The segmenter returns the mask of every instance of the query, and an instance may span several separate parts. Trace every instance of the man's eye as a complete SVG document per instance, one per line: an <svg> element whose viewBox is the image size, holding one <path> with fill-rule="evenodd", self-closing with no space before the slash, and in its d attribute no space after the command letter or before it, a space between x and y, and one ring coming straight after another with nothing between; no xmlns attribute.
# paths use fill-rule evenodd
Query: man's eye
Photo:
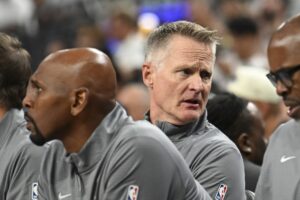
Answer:
<svg viewBox="0 0 300 200"><path fill-rule="evenodd" d="M206 80L210 80L212 74L206 71L201 71L200 74L201 79Z"/></svg>
<svg viewBox="0 0 300 200"><path fill-rule="evenodd" d="M38 87L37 86L37 90L39 93L42 92L42 88Z"/></svg>
<svg viewBox="0 0 300 200"><path fill-rule="evenodd" d="M41 87L37 86L35 86L35 90L37 94L38 92L38 94L42 92L43 90Z"/></svg>
<svg viewBox="0 0 300 200"><path fill-rule="evenodd" d="M189 75L193 74L193 70L189 69L183 69L179 72L184 75Z"/></svg>

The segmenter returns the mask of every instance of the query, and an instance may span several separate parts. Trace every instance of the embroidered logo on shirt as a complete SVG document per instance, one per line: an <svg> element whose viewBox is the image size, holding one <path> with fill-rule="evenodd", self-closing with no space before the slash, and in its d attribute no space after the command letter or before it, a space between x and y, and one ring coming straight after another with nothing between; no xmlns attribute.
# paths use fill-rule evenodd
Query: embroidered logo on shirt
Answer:
<svg viewBox="0 0 300 200"><path fill-rule="evenodd" d="M224 200L225 198L226 192L227 194L228 187L227 185L222 183L223 184L220 184L216 195L215 198L215 200Z"/></svg>
<svg viewBox="0 0 300 200"><path fill-rule="evenodd" d="M31 197L32 195L32 200L38 200L38 184L39 183L35 182L33 183L32 184L32 194Z"/></svg>
<svg viewBox="0 0 300 200"><path fill-rule="evenodd" d="M139 187L135 185L130 185L128 189L128 191L127 200L137 200L138 196Z"/></svg>
<svg viewBox="0 0 300 200"><path fill-rule="evenodd" d="M59 200L64 199L71 196L70 192L69 194L62 195L60 192L58 196Z"/></svg>
<svg viewBox="0 0 300 200"><path fill-rule="evenodd" d="M283 163L289 160L297 158L294 156L289 156L283 155L280 160L281 163Z"/></svg>

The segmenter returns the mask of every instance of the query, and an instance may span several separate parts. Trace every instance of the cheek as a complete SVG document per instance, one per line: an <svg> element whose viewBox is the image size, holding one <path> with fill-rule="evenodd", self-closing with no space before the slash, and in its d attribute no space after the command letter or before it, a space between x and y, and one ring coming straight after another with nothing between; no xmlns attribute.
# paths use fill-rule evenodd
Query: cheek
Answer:
<svg viewBox="0 0 300 200"><path fill-rule="evenodd" d="M210 82L208 83L203 85L203 92L202 92L205 100L206 99L207 99L209 94L211 90L211 84L213 83Z"/></svg>
<svg viewBox="0 0 300 200"><path fill-rule="evenodd" d="M177 86L176 82L173 81L168 78L162 77L157 77L157 78L154 85L155 92L160 94L160 96L169 96L167 95L175 92L173 91L176 91Z"/></svg>
<svg viewBox="0 0 300 200"><path fill-rule="evenodd" d="M69 106L66 99L60 99L46 100L40 99L40 102L43 102L43 104L36 104L35 109L35 113L34 117L36 122L36 124L41 131L42 132L51 132L51 130L63 123L65 123L65 120L67 120L67 116L69 113Z"/></svg>

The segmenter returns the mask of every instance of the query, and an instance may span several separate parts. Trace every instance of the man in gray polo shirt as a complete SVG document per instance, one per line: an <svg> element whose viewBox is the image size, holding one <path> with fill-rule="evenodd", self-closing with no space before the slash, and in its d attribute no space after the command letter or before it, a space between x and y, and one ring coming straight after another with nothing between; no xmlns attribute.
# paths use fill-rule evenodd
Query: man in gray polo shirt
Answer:
<svg viewBox="0 0 300 200"><path fill-rule="evenodd" d="M241 200L245 199L245 192L244 169L241 155L234 143L215 127L207 121L206 105L211 86L217 39L216 32L208 30L197 24L185 21L180 21L162 25L151 33L148 39L146 53L146 58L143 67L143 76L144 82L149 89L150 97L150 111L147 116L148 120L159 127L174 143L185 159L193 173L194 176L204 188L208 191L212 198L219 200Z"/></svg>
<svg viewBox="0 0 300 200"><path fill-rule="evenodd" d="M31 73L30 56L26 50L22 48L20 41L16 38L10 36L0 32L0 164L0 200L37 200L37 178L43 151L42 147L38 147L32 144L29 138L29 133L26 129L26 120L25 122L23 111L21 111L22 105L22 100L25 95L26 89L26 85L29 79Z"/></svg>
<svg viewBox="0 0 300 200"><path fill-rule="evenodd" d="M82 200L115 200L119 199L134 200L158 200L210 199L209 195L194 179L183 159L177 149L160 130L146 121L135 122L128 116L123 108L115 101L116 89L116 78L114 69L109 58L103 53L95 49L87 48L77 48L55 52L44 59L30 79L26 96L22 104L29 110L26 114L28 123L27 127L32 131L31 140L37 144L42 144L55 138L61 142L52 142L46 153L45 159L43 160L39 180L39 200L45 199Z"/></svg>
<svg viewBox="0 0 300 200"><path fill-rule="evenodd" d="M269 143L264 157L263 164L256 191L256 199L261 200L281 200L286 199L293 200L300 199L300 178L299 174L300 158L300 148L299 144L300 138L300 15L291 18L281 25L273 34L268 46L268 57L271 71L267 76L276 88L277 94L281 96L285 104L288 108L288 114L292 119L286 123L277 128L273 134Z"/></svg>

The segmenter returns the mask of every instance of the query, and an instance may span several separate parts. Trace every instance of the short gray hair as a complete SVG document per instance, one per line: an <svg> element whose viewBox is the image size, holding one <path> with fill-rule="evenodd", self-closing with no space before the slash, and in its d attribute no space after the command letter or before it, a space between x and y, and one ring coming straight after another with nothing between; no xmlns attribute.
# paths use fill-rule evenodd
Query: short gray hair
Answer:
<svg viewBox="0 0 300 200"><path fill-rule="evenodd" d="M177 35L185 36L191 38L200 43L208 44L209 46L211 43L213 50L214 55L216 51L216 46L219 42L221 38L217 35L217 31L213 30L209 30L196 23L185 21L177 21L175 22L167 23L162 25L157 28L149 35L146 46L146 60L148 60L150 55L153 51L165 46L166 46L169 40L172 36Z"/></svg>

